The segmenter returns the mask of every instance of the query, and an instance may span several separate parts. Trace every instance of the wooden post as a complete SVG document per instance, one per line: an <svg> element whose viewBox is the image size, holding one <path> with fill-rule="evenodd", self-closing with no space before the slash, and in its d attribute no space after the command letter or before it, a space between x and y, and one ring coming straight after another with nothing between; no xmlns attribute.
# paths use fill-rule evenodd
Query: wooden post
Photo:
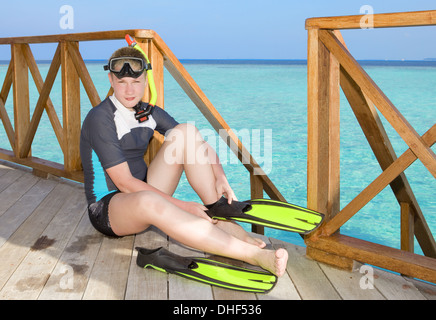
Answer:
<svg viewBox="0 0 436 320"><path fill-rule="evenodd" d="M308 54L308 196L308 208L325 213L328 219L334 216L339 210L339 134L339 65L337 61L318 39L319 29L309 29Z"/></svg>
<svg viewBox="0 0 436 320"><path fill-rule="evenodd" d="M152 40L149 40L149 44L148 48L149 52L149 58L152 64L154 81L157 93L157 98L156 105L164 110L164 59L162 54L156 46ZM159 150L162 145L164 141L164 136L156 132L155 133L152 140L149 146L150 159L153 159Z"/></svg>
<svg viewBox="0 0 436 320"><path fill-rule="evenodd" d="M308 136L307 191L307 202L308 208L315 210L320 210L326 202L321 198L323 194L319 188L320 186L319 179L320 154L318 150L320 136L319 127L319 82L319 50L318 29L308 29L308 63L307 61L308 74ZM326 206L323 211L325 212Z"/></svg>
<svg viewBox="0 0 436 320"><path fill-rule="evenodd" d="M29 92L28 73L28 66L23 51L24 44L11 44L11 53L13 62L13 71L12 75L13 79L13 92L14 114L15 144L15 156L18 158L25 158L31 156L31 151L24 155L21 155L21 151L25 142L26 133L28 129L30 122Z"/></svg>
<svg viewBox="0 0 436 320"><path fill-rule="evenodd" d="M5 104L11 88L13 80L12 74L13 72L13 59L11 59L5 77L0 93L0 120L2 121L4 128L12 149L15 153L15 136L14 129L11 122L5 107Z"/></svg>
<svg viewBox="0 0 436 320"><path fill-rule="evenodd" d="M340 210L340 65L334 55L330 53L327 58L329 61L328 95L329 95L328 101L329 109L329 132L328 136L329 142L328 150L329 158L329 177L328 196L327 211L330 217L335 216Z"/></svg>
<svg viewBox="0 0 436 320"><path fill-rule="evenodd" d="M250 172L250 181L251 195L251 199L256 199L263 198L263 186L262 181L259 177L258 175L253 175L255 174ZM252 224L252 232L264 235L264 227L262 226Z"/></svg>
<svg viewBox="0 0 436 320"><path fill-rule="evenodd" d="M49 97L53 85L60 66L60 49L58 45L56 52L44 82L41 76L36 62L28 44L25 44L23 48L25 57L34 80L35 84L40 95L36 104L29 127L27 131L25 141L20 151L20 155L23 156L29 152L42 115L44 107L53 126L56 135L61 144L62 143L63 137L62 127L57 116L55 109Z"/></svg>
<svg viewBox="0 0 436 320"><path fill-rule="evenodd" d="M153 70L153 74L157 93L157 101L156 103L159 107L164 108L164 59L162 54L156 46L152 40L149 40L149 58L151 61Z"/></svg>
<svg viewBox="0 0 436 320"><path fill-rule="evenodd" d="M64 140L63 142L64 146L64 164L65 170L71 172L81 170L80 149L79 151L80 139L81 118L80 111L80 86L79 77L72 60L68 51L68 44L64 40L61 44L62 85L63 120ZM78 46L78 42L73 42L72 45Z"/></svg>
<svg viewBox="0 0 436 320"><path fill-rule="evenodd" d="M153 68L153 62L150 56L149 55L149 43L148 39L134 39L137 41L137 45L146 53ZM143 101L148 102L150 101L150 97L151 97L149 88L148 83L147 83L145 91L143 97ZM154 74L154 68L153 70L153 76Z"/></svg>
<svg viewBox="0 0 436 320"><path fill-rule="evenodd" d="M142 40L137 38L137 43L147 55L152 65L153 75L154 80L156 88L157 95L157 99L156 103L157 107L164 108L164 89L163 72L164 74L163 58L162 54L153 43L151 40L147 39ZM147 164L150 164L160 148L165 138L159 133L155 132L150 142L146 153L144 157ZM150 90L148 84L144 93L143 101L149 102L151 98Z"/></svg>
<svg viewBox="0 0 436 320"><path fill-rule="evenodd" d="M411 211L409 203L405 202L401 202L400 207L401 205L401 249L413 253L414 251L414 216Z"/></svg>

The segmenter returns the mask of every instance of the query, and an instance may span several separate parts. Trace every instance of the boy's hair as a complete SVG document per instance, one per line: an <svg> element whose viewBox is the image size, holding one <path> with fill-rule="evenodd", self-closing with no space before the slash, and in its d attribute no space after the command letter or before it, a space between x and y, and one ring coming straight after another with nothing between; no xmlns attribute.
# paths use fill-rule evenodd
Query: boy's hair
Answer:
<svg viewBox="0 0 436 320"><path fill-rule="evenodd" d="M136 49L131 47L122 47L114 52L110 58L109 60L114 59L112 58L127 57L132 57L139 58L143 60L145 60L145 59L142 53Z"/></svg>

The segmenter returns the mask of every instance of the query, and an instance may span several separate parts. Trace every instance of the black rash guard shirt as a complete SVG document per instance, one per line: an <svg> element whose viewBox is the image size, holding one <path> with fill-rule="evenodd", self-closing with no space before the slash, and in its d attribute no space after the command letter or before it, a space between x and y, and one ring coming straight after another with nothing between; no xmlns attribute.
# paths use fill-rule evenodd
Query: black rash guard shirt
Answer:
<svg viewBox="0 0 436 320"><path fill-rule="evenodd" d="M167 112L158 107L153 107L153 112L147 121L140 123L136 120L133 112L123 106L113 95L103 101L97 106L90 110L83 123L81 132L80 151L84 173L85 191L88 204L95 203L108 194L118 190L107 174L106 169L127 161L130 171L135 178L146 181L147 166L143 157L155 130L164 135L178 124Z"/></svg>

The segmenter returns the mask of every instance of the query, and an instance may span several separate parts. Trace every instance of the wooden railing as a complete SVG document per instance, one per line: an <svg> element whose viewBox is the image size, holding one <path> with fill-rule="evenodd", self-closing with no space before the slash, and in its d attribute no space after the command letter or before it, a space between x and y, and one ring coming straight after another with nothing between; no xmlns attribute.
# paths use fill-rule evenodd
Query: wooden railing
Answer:
<svg viewBox="0 0 436 320"><path fill-rule="evenodd" d="M123 39L128 34L135 37L138 43L147 54L151 62L158 95L157 105L164 108L164 87L163 76L165 67L228 145L250 173L251 193L253 197L263 197L263 190L273 199L284 200L284 198L221 116L180 62L160 37L153 30L126 30L42 36L4 38L0 38L0 45L10 45L12 54L8 69L0 93L0 116L12 150L0 149L0 158L33 168L35 174L42 175L51 174L83 182L83 175L79 151L79 145L81 125L80 110L80 83L81 81L92 106L98 105L101 101L79 49L79 41L97 41ZM45 109L64 156L64 164L52 162L32 156L31 151L32 142ZM46 78L43 80L29 45L35 43L58 43ZM62 75L62 125L49 96L59 69ZM29 89L29 69L39 94L33 114L30 114ZM145 156L148 162L153 158L164 138L156 133ZM4 106L12 86L13 91L14 127ZM144 100L148 101L149 90L145 91ZM264 229L260 228L255 230L261 233Z"/></svg>
<svg viewBox="0 0 436 320"><path fill-rule="evenodd" d="M425 280L436 282L436 246L435 241L406 177L404 171L418 158L436 179L436 156L430 147L436 142L436 123L424 135L420 136L349 52L340 33L339 29L359 29L364 15L339 17L313 18L306 20L306 27L308 34L308 207L326 213L328 218L321 228L306 238L307 252L312 258L346 268L351 268L354 261L364 262ZM380 175L349 203L341 209L339 201L340 189L340 178L339 147L340 143L339 118L339 103L340 87L344 93L383 171ZM389 184L393 191L400 205L401 223L401 250L396 249L341 235L339 231L344 224ZM372 15L374 28L417 26L436 26L436 11L426 11ZM410 148L399 157L396 155L376 110L381 113ZM413 254L414 235L426 256Z"/></svg>

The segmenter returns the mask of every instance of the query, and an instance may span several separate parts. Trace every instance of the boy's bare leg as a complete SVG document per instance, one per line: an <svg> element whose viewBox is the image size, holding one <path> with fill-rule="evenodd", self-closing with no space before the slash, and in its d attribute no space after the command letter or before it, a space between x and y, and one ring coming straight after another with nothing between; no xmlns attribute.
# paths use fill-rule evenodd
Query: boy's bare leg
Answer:
<svg viewBox="0 0 436 320"><path fill-rule="evenodd" d="M145 191L134 193L119 193L112 198L109 207L109 217L113 231L119 236L138 233L153 225L160 229L168 235L178 241L193 248L210 253L244 261L251 264L259 266L279 276L285 272L288 256L285 249L272 250L262 249L258 246L239 239L222 230L215 225L202 218L193 215L180 209L154 192Z"/></svg>
<svg viewBox="0 0 436 320"><path fill-rule="evenodd" d="M240 225L235 222L231 221L218 221L216 225L218 227L237 238L259 247L262 248L266 247L266 243L262 240L258 238L250 236Z"/></svg>
<svg viewBox="0 0 436 320"><path fill-rule="evenodd" d="M215 203L218 199L215 186L215 178L209 159L204 151L204 141L198 131L194 126L187 124L182 124L173 129L150 165L147 177L147 182L156 188L170 195L172 195L176 189L184 169L187 179L194 190L205 204ZM239 239L263 248L267 245L260 239L252 237L238 224L231 222L219 221L217 226Z"/></svg>

